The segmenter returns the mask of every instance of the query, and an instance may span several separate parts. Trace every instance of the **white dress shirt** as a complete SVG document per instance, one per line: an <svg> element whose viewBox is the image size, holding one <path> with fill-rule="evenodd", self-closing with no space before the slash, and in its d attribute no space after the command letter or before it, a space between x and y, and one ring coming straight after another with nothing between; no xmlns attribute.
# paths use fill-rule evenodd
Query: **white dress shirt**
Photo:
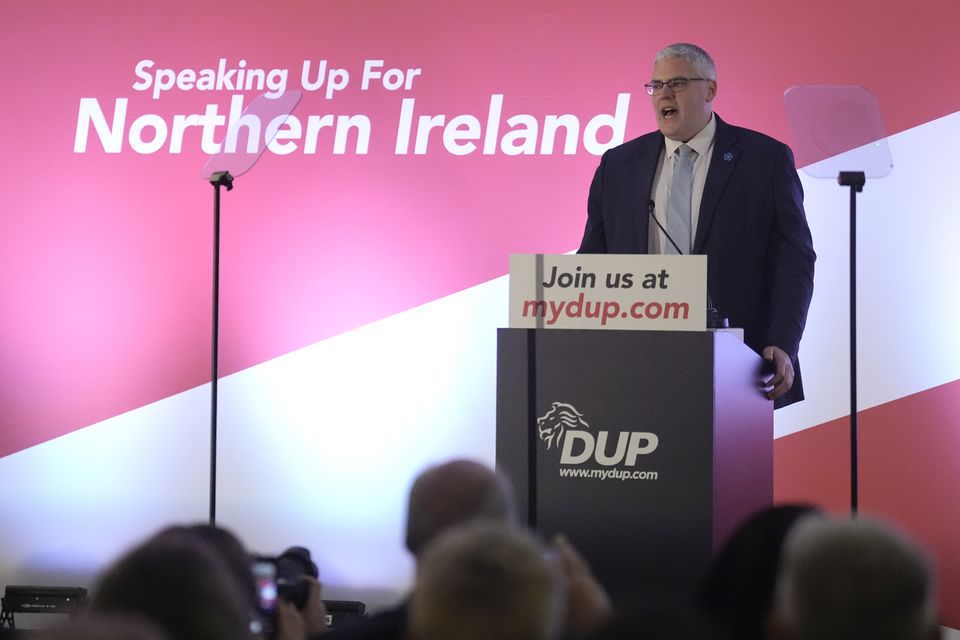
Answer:
<svg viewBox="0 0 960 640"><path fill-rule="evenodd" d="M691 233L690 244L692 248L696 233L703 190L713 150L716 127L716 118L712 114L707 124L699 133L686 143L665 138L664 149L661 153L653 184L652 195L655 205L654 213L658 221L665 228L674 167L677 157L676 150L685 143L698 153L693 165L693 180L691 194ZM654 221L649 220L648 253L657 254L663 253L663 247L669 246L669 241Z"/></svg>

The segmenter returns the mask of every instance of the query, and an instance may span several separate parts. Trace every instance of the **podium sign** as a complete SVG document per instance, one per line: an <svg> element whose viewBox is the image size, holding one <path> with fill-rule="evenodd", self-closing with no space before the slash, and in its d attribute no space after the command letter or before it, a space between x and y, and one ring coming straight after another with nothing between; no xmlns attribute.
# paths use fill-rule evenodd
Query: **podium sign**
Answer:
<svg viewBox="0 0 960 640"><path fill-rule="evenodd" d="M743 518L772 502L773 408L758 388L762 359L731 335L714 332L680 332L499 329L496 466L510 477L518 493L518 506L529 524L547 537L563 531L588 560L598 578L611 592L690 590L704 574L717 547Z"/></svg>
<svg viewBox="0 0 960 640"><path fill-rule="evenodd" d="M706 256L622 255L564 255L519 254L510 256L509 328L619 329L704 331L706 322Z"/></svg>

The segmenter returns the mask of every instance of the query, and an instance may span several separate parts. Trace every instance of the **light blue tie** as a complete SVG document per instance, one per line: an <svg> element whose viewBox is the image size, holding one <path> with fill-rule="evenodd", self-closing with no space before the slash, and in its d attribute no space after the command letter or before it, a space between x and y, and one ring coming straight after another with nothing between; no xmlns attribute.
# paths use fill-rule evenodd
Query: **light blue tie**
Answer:
<svg viewBox="0 0 960 640"><path fill-rule="evenodd" d="M680 249L680 253L685 255L690 253L691 239L691 213L693 166L696 155L695 151L684 143L675 151L678 155L674 167L667 214L667 232ZM678 254L673 245L667 240L663 249L664 254Z"/></svg>

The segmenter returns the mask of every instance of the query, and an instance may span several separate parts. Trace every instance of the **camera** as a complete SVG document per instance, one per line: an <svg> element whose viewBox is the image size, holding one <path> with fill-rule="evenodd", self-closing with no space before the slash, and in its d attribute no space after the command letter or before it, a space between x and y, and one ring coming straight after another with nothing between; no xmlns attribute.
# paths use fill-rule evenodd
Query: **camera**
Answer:
<svg viewBox="0 0 960 640"><path fill-rule="evenodd" d="M309 550L303 547L290 547L275 559L278 596L284 600L291 603L302 611L307 605L312 587L312 582L309 578L318 579L318 568L311 558Z"/></svg>
<svg viewBox="0 0 960 640"><path fill-rule="evenodd" d="M309 550L302 547L291 547L277 557L257 556L252 557L251 568L254 580L257 608L251 623L251 630L255 635L265 638L272 638L275 630L277 605L280 600L289 602L302 612L307 607L313 586L310 578L318 578L318 569L311 559Z"/></svg>

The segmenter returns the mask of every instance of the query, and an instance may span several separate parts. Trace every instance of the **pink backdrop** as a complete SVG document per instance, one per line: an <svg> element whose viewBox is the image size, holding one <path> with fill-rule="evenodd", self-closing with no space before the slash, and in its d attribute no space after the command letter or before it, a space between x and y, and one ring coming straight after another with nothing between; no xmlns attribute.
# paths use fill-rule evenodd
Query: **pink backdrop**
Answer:
<svg viewBox="0 0 960 640"><path fill-rule="evenodd" d="M200 114L212 104L224 115L236 93L248 104L260 91L170 89L158 97L133 89L137 62L154 59L156 67L199 70L225 64L288 71L288 89L299 89L303 61L348 70L351 81L328 99L324 90L306 91L294 116L365 115L371 124L368 153L354 153L355 131L343 154L334 153L331 129L321 131L316 152L271 153L223 197L221 371L226 376L504 275L510 252L566 252L577 247L584 220L587 187L598 158L580 140L574 154L562 154L562 135L551 153L517 154L450 154L436 129L425 154L395 152L402 100L413 99L419 115L474 115L485 132L491 95L503 95L501 135L523 127L505 120L526 113L542 127L547 115L573 114L582 126L599 114L613 114L620 94L629 94L625 138L650 130L654 124L643 88L655 51L674 40L703 44L716 58L721 88L715 109L726 119L791 142L782 99L785 88L802 84L862 84L877 94L889 133L901 133L960 110L954 3L938 0L919 11L909 4L881 6L863 1L758 5L750 0L663 5L610 1L452 3L428 0L400 3L297 0L281 3L168 2L128 6L102 0L80 3L6 2L0 10L0 75L8 89L0 109L3 150L0 167L0 459L209 382L212 188L198 176L206 158L197 128L186 131L182 151L135 152L125 137L119 153L107 153L91 125L85 153L74 151L81 100L93 98L111 122L117 99L127 100L127 125L148 113L170 126L178 114ZM421 69L408 89L360 88L366 60L384 60L384 69Z"/></svg>

